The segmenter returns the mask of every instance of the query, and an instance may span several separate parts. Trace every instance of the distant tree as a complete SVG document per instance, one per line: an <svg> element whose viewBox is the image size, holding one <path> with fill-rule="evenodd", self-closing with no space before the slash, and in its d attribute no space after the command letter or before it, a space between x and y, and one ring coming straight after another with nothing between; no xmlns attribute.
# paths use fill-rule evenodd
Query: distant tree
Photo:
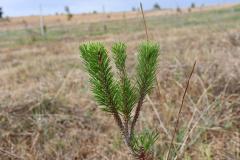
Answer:
<svg viewBox="0 0 240 160"><path fill-rule="evenodd" d="M3 18L3 14L2 7L0 7L0 19Z"/></svg>
<svg viewBox="0 0 240 160"><path fill-rule="evenodd" d="M94 9L93 14L97 14L97 11L95 10Z"/></svg>
<svg viewBox="0 0 240 160"><path fill-rule="evenodd" d="M136 8L134 7L132 7L132 11L136 11Z"/></svg>
<svg viewBox="0 0 240 160"><path fill-rule="evenodd" d="M154 10L161 10L161 8L159 4L157 3L155 3L153 7Z"/></svg>
<svg viewBox="0 0 240 160"><path fill-rule="evenodd" d="M67 18L69 22L72 18L73 16L73 15L70 11L69 7L68 6L64 6L66 7L64 8L66 13L67 13Z"/></svg>
<svg viewBox="0 0 240 160"><path fill-rule="evenodd" d="M69 6L65 6L64 8L65 12L69 13L70 11Z"/></svg>
<svg viewBox="0 0 240 160"><path fill-rule="evenodd" d="M180 7L178 5L177 9L176 9L178 13L181 13L182 11Z"/></svg>
<svg viewBox="0 0 240 160"><path fill-rule="evenodd" d="M192 3L191 6L192 10L194 8L196 8L196 7L195 3Z"/></svg>

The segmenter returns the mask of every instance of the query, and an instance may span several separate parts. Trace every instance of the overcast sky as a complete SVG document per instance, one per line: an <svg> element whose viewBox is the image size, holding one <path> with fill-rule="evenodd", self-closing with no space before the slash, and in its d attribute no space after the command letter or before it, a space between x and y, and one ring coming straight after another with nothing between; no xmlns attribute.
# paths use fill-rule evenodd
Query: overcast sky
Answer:
<svg viewBox="0 0 240 160"><path fill-rule="evenodd" d="M76 13L91 12L95 10L99 12L103 10L103 5L107 12L122 11L127 11L132 9L132 7L138 7L140 0L0 0L0 5L3 9L5 16L18 16L35 15L39 15L40 6L42 6L43 13L46 15L51 14L60 13L64 12L64 6L69 6L71 12ZM145 9L151 9L153 5L157 2L162 8L176 8L177 6L184 7L188 7L193 1L197 5L203 5L201 4L209 5L213 4L232 3L240 3L240 0L141 0Z"/></svg>

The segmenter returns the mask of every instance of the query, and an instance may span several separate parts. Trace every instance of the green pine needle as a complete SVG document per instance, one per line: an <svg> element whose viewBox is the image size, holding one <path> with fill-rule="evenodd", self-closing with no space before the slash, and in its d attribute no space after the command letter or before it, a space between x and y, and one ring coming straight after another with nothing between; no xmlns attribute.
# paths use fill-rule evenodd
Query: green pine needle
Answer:
<svg viewBox="0 0 240 160"><path fill-rule="evenodd" d="M151 152L151 150L154 144L158 138L159 136L159 134L153 131L147 130L145 129L144 131L137 135L135 135L133 136L132 145L134 149L134 150L139 151L143 149L144 149L145 152Z"/></svg>
<svg viewBox="0 0 240 160"><path fill-rule="evenodd" d="M127 56L126 52L126 48L127 48L125 44L120 42L119 43L115 43L112 47L113 56L115 63L115 64L117 68L120 72L125 72L125 64Z"/></svg>
<svg viewBox="0 0 240 160"><path fill-rule="evenodd" d="M157 62L159 54L159 45L155 43L149 42L145 42L141 44L139 48L138 62L137 71L137 85L138 91L140 94L140 96L144 96L143 97L150 92L153 87L156 75L157 66L158 64Z"/></svg>
<svg viewBox="0 0 240 160"><path fill-rule="evenodd" d="M116 82L113 78L113 73L111 72L110 61L107 54L107 51L103 45L104 44L98 43L87 43L80 46L81 57L83 58L86 69L88 72L90 76L90 84L91 82L92 91L96 100L99 105L104 106L101 108L105 111L110 112L114 112L114 110L118 108L119 100L119 95L118 86Z"/></svg>
<svg viewBox="0 0 240 160"><path fill-rule="evenodd" d="M126 119L130 119L131 113L136 103L136 97L137 99L136 93L136 89L132 86L129 78L126 72L126 66L125 66L127 54L126 53L126 46L124 43L118 42L120 43L115 43L112 48L113 56L116 67L117 68L119 72L120 82L120 92L121 92L120 96L122 104L120 105L121 107L120 109L123 114L125 115Z"/></svg>

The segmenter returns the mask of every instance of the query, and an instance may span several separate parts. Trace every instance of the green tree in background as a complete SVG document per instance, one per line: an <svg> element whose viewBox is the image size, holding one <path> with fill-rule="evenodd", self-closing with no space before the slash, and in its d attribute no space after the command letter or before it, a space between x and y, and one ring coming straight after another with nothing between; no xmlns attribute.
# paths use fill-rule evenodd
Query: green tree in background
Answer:
<svg viewBox="0 0 240 160"><path fill-rule="evenodd" d="M3 14L2 7L0 7L0 19L3 18Z"/></svg>
<svg viewBox="0 0 240 160"><path fill-rule="evenodd" d="M155 3L153 7L154 10L161 10L161 8L159 4L157 3Z"/></svg>
<svg viewBox="0 0 240 160"><path fill-rule="evenodd" d="M67 18L69 22L73 17L73 15L70 11L69 7L67 6L66 5L64 9L67 14Z"/></svg>

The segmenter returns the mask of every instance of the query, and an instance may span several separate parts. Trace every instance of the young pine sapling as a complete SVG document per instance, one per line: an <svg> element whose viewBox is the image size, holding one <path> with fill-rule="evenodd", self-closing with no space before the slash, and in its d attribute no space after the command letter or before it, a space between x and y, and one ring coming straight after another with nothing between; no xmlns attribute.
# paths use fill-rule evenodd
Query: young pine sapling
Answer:
<svg viewBox="0 0 240 160"><path fill-rule="evenodd" d="M117 69L117 77L114 76L107 51L102 43L93 43L91 42L80 45L80 53L86 69L90 76L90 82L92 91L96 101L103 111L111 113L115 120L119 128L125 142L131 153L136 159L143 160L152 160L152 149L154 144L158 137L156 132L145 129L140 133L136 133L135 128L136 124L141 111L145 96L150 93L150 92L154 86L159 54L159 45L152 42L145 42L140 44L138 52L138 63L137 65L135 81L129 79L126 69L126 57L127 59L126 46L124 43L115 43L112 47L113 60Z"/></svg>

